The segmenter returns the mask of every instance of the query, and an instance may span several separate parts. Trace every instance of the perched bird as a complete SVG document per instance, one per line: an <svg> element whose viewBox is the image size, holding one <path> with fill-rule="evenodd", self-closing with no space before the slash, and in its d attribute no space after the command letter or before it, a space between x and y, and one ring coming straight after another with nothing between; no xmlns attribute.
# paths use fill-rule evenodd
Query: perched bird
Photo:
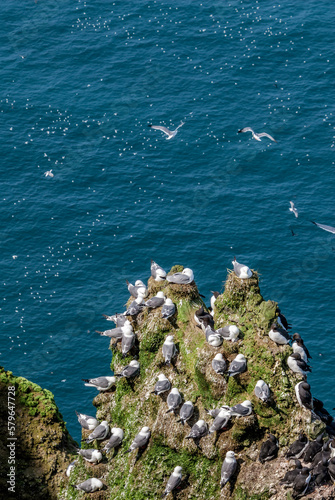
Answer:
<svg viewBox="0 0 335 500"><path fill-rule="evenodd" d="M277 142L272 136L266 133L258 133L254 132L252 128L248 127L241 128L243 129L238 130L238 133L252 132L252 138L253 138L258 141L261 141L261 137L267 137L274 142Z"/></svg>
<svg viewBox="0 0 335 500"><path fill-rule="evenodd" d="M180 485L182 478L182 467L178 466L174 468L174 470L169 479L164 492L161 496L162 499L166 496L176 488Z"/></svg>
<svg viewBox="0 0 335 500"><path fill-rule="evenodd" d="M328 462L331 457L330 442L330 440L329 440L323 444L322 449L318 452L317 452L312 461L311 466L314 469L318 464L324 460Z"/></svg>
<svg viewBox="0 0 335 500"><path fill-rule="evenodd" d="M257 398L261 399L264 402L268 402L271 396L271 395L269 386L262 380L258 380L255 387L254 392Z"/></svg>
<svg viewBox="0 0 335 500"><path fill-rule="evenodd" d="M328 471L331 478L334 483L335 483L335 457L333 457L329 460L328 465Z"/></svg>
<svg viewBox="0 0 335 500"><path fill-rule="evenodd" d="M226 361L223 357L222 353L219 353L213 358L212 363L212 367L214 371L218 374L223 374L227 369L227 363Z"/></svg>
<svg viewBox="0 0 335 500"><path fill-rule="evenodd" d="M329 478L328 465L328 459L326 458L322 458L322 460L314 467L312 471L313 473L313 481L315 485L319 486L326 482Z"/></svg>
<svg viewBox="0 0 335 500"><path fill-rule="evenodd" d="M103 314L102 316L108 321L113 321L117 327L125 326L123 325L128 321L126 316L125 316L123 312L122 314L117 313L113 315L107 315Z"/></svg>
<svg viewBox="0 0 335 500"><path fill-rule="evenodd" d="M82 414L76 411L76 416L77 414L78 421L83 429L88 430L93 430L99 425L99 421L94 417L84 414Z"/></svg>
<svg viewBox="0 0 335 500"><path fill-rule="evenodd" d="M194 280L194 275L192 270L188 268L184 268L182 272L178 272L171 275L166 276L167 281L171 283L180 284L189 284L193 282Z"/></svg>
<svg viewBox="0 0 335 500"><path fill-rule="evenodd" d="M169 140L170 140L176 136L178 129L184 125L184 122L181 122L179 126L174 130L170 130L164 126L157 125L159 126L149 124L148 126L153 129L156 130L158 130L162 132L167 135L166 139Z"/></svg>
<svg viewBox="0 0 335 500"><path fill-rule="evenodd" d="M192 402L190 401L186 401L182 406L179 413L180 417L181 418L177 421L182 423L183 426L187 420L188 421L192 416L194 412L194 407Z"/></svg>
<svg viewBox="0 0 335 500"><path fill-rule="evenodd" d="M122 338L121 345L121 349L123 358L127 355L135 344L135 340L136 338L134 333L133 332L133 331L128 332L130 333L123 333Z"/></svg>
<svg viewBox="0 0 335 500"><path fill-rule="evenodd" d="M322 224L317 223L313 221L310 221L314 224L320 228L328 232L335 234L335 227L330 226Z"/></svg>
<svg viewBox="0 0 335 500"><path fill-rule="evenodd" d="M214 327L214 321L213 317L209 313L205 311L203 306L202 306L197 310L195 311L194 315L194 319L197 325L201 327L205 331L206 327L210 325L213 329Z"/></svg>
<svg viewBox="0 0 335 500"><path fill-rule="evenodd" d="M165 270L155 262L152 259L151 261L151 275L154 279L156 281L161 281L165 280L167 274Z"/></svg>
<svg viewBox="0 0 335 500"><path fill-rule="evenodd" d="M300 382L295 385L295 392L298 402L301 407L304 407L309 410L313 410L313 399L310 390L310 385L306 382Z"/></svg>
<svg viewBox="0 0 335 500"><path fill-rule="evenodd" d="M330 452L330 456L331 458L335 457L335 439L332 439L332 440L329 446Z"/></svg>
<svg viewBox="0 0 335 500"><path fill-rule="evenodd" d="M245 356L242 354L238 354L232 362L230 363L228 371L228 376L235 376L244 372L247 370L247 362Z"/></svg>
<svg viewBox="0 0 335 500"><path fill-rule="evenodd" d="M292 495L294 499L303 496L306 492L308 488L311 478L311 473L309 468L305 467L301 469L300 474L297 475L293 483L293 491Z"/></svg>
<svg viewBox="0 0 335 500"><path fill-rule="evenodd" d="M103 440L107 438L110 431L110 429L107 421L103 421L93 431L88 437L86 440L86 443L90 443L95 440Z"/></svg>
<svg viewBox="0 0 335 500"><path fill-rule="evenodd" d="M149 428L150 427L144 426L141 430L135 437L131 444L129 448L125 453L129 453L134 450L140 448L144 448L148 443L151 436L151 432Z"/></svg>
<svg viewBox="0 0 335 500"><path fill-rule="evenodd" d="M269 433L268 436L269 439L262 443L259 455L259 461L262 463L273 459L277 457L279 447L278 445L278 441L277 439L273 434Z"/></svg>
<svg viewBox="0 0 335 500"><path fill-rule="evenodd" d="M317 453L322 449L323 445L323 433L322 433L313 441L309 442L307 446L303 456L304 462L308 463L312 462L313 459L316 454Z"/></svg>
<svg viewBox="0 0 335 500"><path fill-rule="evenodd" d="M215 409L209 410L205 408L205 410L209 415L215 419L222 409L228 410L230 408L225 406L218 409Z"/></svg>
<svg viewBox="0 0 335 500"><path fill-rule="evenodd" d="M136 360L132 360L127 366L123 368L120 374L116 374L114 375L121 378L123 377L128 378L132 378L138 375L140 370L140 363Z"/></svg>
<svg viewBox="0 0 335 500"><path fill-rule="evenodd" d="M288 487L292 487L295 479L298 474L300 474L302 467L301 463L299 460L295 459L295 469L287 471L283 479L281 481L280 479L280 484Z"/></svg>
<svg viewBox="0 0 335 500"><path fill-rule="evenodd" d="M324 405L322 401L314 397L313 398L313 411L321 420L327 424L327 426L331 426L331 428L334 421L333 418L330 414L324 407Z"/></svg>
<svg viewBox="0 0 335 500"><path fill-rule="evenodd" d="M70 477L71 473L75 468L75 466L78 462L78 459L77 459L73 461L69 464L69 465L66 470L66 476L69 477Z"/></svg>
<svg viewBox="0 0 335 500"><path fill-rule="evenodd" d="M126 281L128 288L129 293L135 298L137 298L139 294L143 297L145 297L147 295L148 291L146 285L140 280L136 280L135 285L132 285L127 279Z"/></svg>
<svg viewBox="0 0 335 500"><path fill-rule="evenodd" d="M222 336L225 340L229 340L233 342L236 342L238 338L240 331L236 325L230 325L218 329L217 328L216 333Z"/></svg>
<svg viewBox="0 0 335 500"><path fill-rule="evenodd" d="M139 314L142 310L144 306L144 300L142 295L138 293L138 297L133 301L132 301L130 305L124 314L127 316L135 316Z"/></svg>
<svg viewBox="0 0 335 500"><path fill-rule="evenodd" d="M132 325L129 320L126 320L123 326L117 327L116 328L103 331L97 331L95 332L100 334L100 335L108 337L116 340L116 342L120 341L122 338L123 334L128 334L134 331Z"/></svg>
<svg viewBox="0 0 335 500"><path fill-rule="evenodd" d="M84 458L87 462L95 464L99 463L102 460L103 456L99 449L78 449L78 454Z"/></svg>
<svg viewBox="0 0 335 500"><path fill-rule="evenodd" d="M168 413L172 411L174 412L181 404L182 403L182 399L180 394L177 388L173 388L169 394L167 398L167 404L169 409L165 412Z"/></svg>
<svg viewBox="0 0 335 500"><path fill-rule="evenodd" d="M103 451L107 454L111 451L109 450L116 448L121 444L124 437L124 433L122 429L115 427L111 429L111 437L102 450Z"/></svg>
<svg viewBox="0 0 335 500"><path fill-rule="evenodd" d="M154 309L160 307L164 304L165 300L165 297L163 292L161 291L159 291L156 296L153 297L147 300L144 305L149 308Z"/></svg>
<svg viewBox="0 0 335 500"><path fill-rule="evenodd" d="M151 392L154 393L152 394L159 395L171 389L171 383L168 379L164 374L159 374L158 376L158 380L155 385L154 391Z"/></svg>
<svg viewBox="0 0 335 500"><path fill-rule="evenodd" d="M300 354L298 353L292 353L287 359L287 363L290 369L295 373L305 376L303 377L307 377L307 373L312 371L310 367L302 360Z"/></svg>
<svg viewBox="0 0 335 500"><path fill-rule="evenodd" d="M210 304L213 312L214 314L214 306L217 298L220 294L219 292L215 291L211 291L212 295L210 300Z"/></svg>
<svg viewBox="0 0 335 500"><path fill-rule="evenodd" d="M294 342L292 344L293 352L301 354L300 355L302 360L306 363L308 362L308 359L312 359L308 350L304 343L299 334L295 333L292 338Z"/></svg>
<svg viewBox="0 0 335 500"><path fill-rule="evenodd" d="M290 206L289 210L293 213L294 213L295 217L298 218L298 212L293 202L291 200L290 202Z"/></svg>
<svg viewBox="0 0 335 500"><path fill-rule="evenodd" d="M77 485L69 485L76 489L80 491L82 491L86 493L91 493L104 488L104 484L103 483L100 479L94 478L90 478L85 481Z"/></svg>
<svg viewBox="0 0 335 500"><path fill-rule="evenodd" d="M277 306L277 311L278 315L277 318L277 322L279 325L280 326L286 330L287 330L291 329L291 325L288 322L286 318L281 312L279 308Z"/></svg>
<svg viewBox="0 0 335 500"><path fill-rule="evenodd" d="M165 340L163 346L162 345L162 350L166 365L169 365L174 357L177 355L177 349L175 344L173 340L174 336L173 335L169 335Z"/></svg>
<svg viewBox="0 0 335 500"><path fill-rule="evenodd" d="M81 380L85 382L85 386L91 387L95 387L98 391L105 391L109 390L112 386L113 385L115 385L116 379L114 376L103 376L99 377L90 379L83 379Z"/></svg>
<svg viewBox="0 0 335 500"><path fill-rule="evenodd" d="M171 317L175 314L176 308L174 304L170 298L166 298L165 301L165 302L162 308L161 313L162 318L167 319Z"/></svg>
<svg viewBox="0 0 335 500"><path fill-rule="evenodd" d="M290 446L286 454L286 458L301 458L304 453L309 443L307 436L305 434L301 433L296 441L293 442Z"/></svg>
<svg viewBox="0 0 335 500"><path fill-rule="evenodd" d="M226 427L230 419L231 415L229 410L224 409L220 409L220 410L217 416L215 417L213 422L209 429L210 434L220 430Z"/></svg>
<svg viewBox="0 0 335 500"><path fill-rule="evenodd" d="M234 259L232 262L236 276L242 279L247 279L251 277L252 277L252 271L246 266L237 262L236 259L236 257L234 257Z"/></svg>
<svg viewBox="0 0 335 500"><path fill-rule="evenodd" d="M198 420L192 427L190 433L186 438L187 439L193 439L197 447L199 447L199 443L200 439L208 435L208 427L207 423L203 420Z"/></svg>
<svg viewBox="0 0 335 500"><path fill-rule="evenodd" d="M291 338L291 337L285 329L281 328L279 328L274 322L271 327L269 334L270 339L274 341L277 345L284 345L288 344Z"/></svg>
<svg viewBox="0 0 335 500"><path fill-rule="evenodd" d="M209 325L208 324L205 331L206 339L210 346L217 347L223 344L223 339L221 335L217 334L215 330Z"/></svg>
<svg viewBox="0 0 335 500"><path fill-rule="evenodd" d="M252 405L251 401L247 400L246 400L239 404L229 408L230 414L232 416L242 417L249 416L252 412Z"/></svg>
<svg viewBox="0 0 335 500"><path fill-rule="evenodd" d="M221 469L221 475L220 486L222 489L229 480L230 482L230 480L235 473L237 468L237 462L235 458L235 453L232 451L227 451L226 456Z"/></svg>

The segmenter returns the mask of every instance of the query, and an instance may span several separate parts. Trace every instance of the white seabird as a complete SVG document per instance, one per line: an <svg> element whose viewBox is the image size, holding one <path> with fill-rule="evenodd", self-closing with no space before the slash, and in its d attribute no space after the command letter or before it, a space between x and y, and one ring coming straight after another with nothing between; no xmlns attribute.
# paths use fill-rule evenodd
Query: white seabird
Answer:
<svg viewBox="0 0 335 500"><path fill-rule="evenodd" d="M162 132L167 135L167 138L165 139L169 140L176 136L178 129L184 125L184 122L181 122L179 126L174 130L170 130L164 126L157 125L159 126L149 124L148 126L153 129L156 130L158 130Z"/></svg>
<svg viewBox="0 0 335 500"><path fill-rule="evenodd" d="M309 358L310 360L312 357L309 352L302 339L298 333L295 333L292 338L293 338L292 349L293 347L293 352L301 354L300 355L302 360L303 360L307 363Z"/></svg>
<svg viewBox="0 0 335 500"><path fill-rule="evenodd" d="M212 309L212 314L213 312L212 316L214 313L214 306L217 298L220 294L219 292L215 291L211 291L212 295L210 300L210 304Z"/></svg>
<svg viewBox="0 0 335 500"><path fill-rule="evenodd" d="M79 449L78 451L78 455L82 456L87 462L95 464L99 463L102 460L103 456L100 450L96 449Z"/></svg>
<svg viewBox="0 0 335 500"><path fill-rule="evenodd" d="M192 402L190 401L186 401L182 406L179 413L180 417L181 418L177 421L182 423L182 425L192 417L194 412L194 406Z"/></svg>
<svg viewBox="0 0 335 500"><path fill-rule="evenodd" d="M234 474L237 468L237 462L235 458L235 453L232 451L227 451L226 456L221 469L221 475L220 486L222 489L225 485L231 478Z"/></svg>
<svg viewBox="0 0 335 500"><path fill-rule="evenodd" d="M210 346L217 347L223 344L223 339L221 335L217 334L217 332L209 325L208 325L205 331L206 339Z"/></svg>
<svg viewBox="0 0 335 500"><path fill-rule="evenodd" d="M182 478L182 467L178 466L176 467L175 467L173 472L170 477L168 481L164 492L161 496L161 498L165 497L166 496L176 488L180 485Z"/></svg>
<svg viewBox="0 0 335 500"><path fill-rule="evenodd" d="M229 409L231 417L232 416L242 417L249 416L252 412L252 405L251 401L247 400L246 400L239 404L235 405Z"/></svg>
<svg viewBox="0 0 335 500"><path fill-rule="evenodd" d="M143 296L139 293L137 298L133 301L132 301L130 305L124 314L127 316L135 316L141 312L144 306L144 303Z"/></svg>
<svg viewBox="0 0 335 500"><path fill-rule="evenodd" d="M116 342L122 339L123 334L128 334L132 332L133 332L133 328L129 320L126 320L123 326L116 327L116 328L103 331L97 331L96 329L96 333L99 333L100 335L115 339L117 341Z"/></svg>
<svg viewBox="0 0 335 500"><path fill-rule="evenodd" d="M76 413L78 420L79 424L80 422L81 427L87 430L93 430L99 425L99 421L94 417L84 414L82 414L76 411Z"/></svg>
<svg viewBox="0 0 335 500"><path fill-rule="evenodd" d="M295 373L297 373L306 377L308 372L311 372L311 368L302 360L300 354L298 353L292 353L287 359L287 363L290 369Z"/></svg>
<svg viewBox="0 0 335 500"><path fill-rule="evenodd" d="M111 429L111 437L102 450L103 451L107 454L109 453L111 449L118 447L121 443L124 437L124 433L122 429L120 428L115 428L115 427Z"/></svg>
<svg viewBox="0 0 335 500"><path fill-rule="evenodd" d="M146 426L141 429L141 430L135 437L131 444L129 448L125 453L129 453L134 450L139 448L143 448L148 444L151 434L150 428Z"/></svg>
<svg viewBox="0 0 335 500"><path fill-rule="evenodd" d="M217 328L216 333L222 336L225 340L229 340L233 342L236 342L238 338L240 331L236 325L230 325L218 329Z"/></svg>
<svg viewBox="0 0 335 500"><path fill-rule="evenodd" d="M236 257L234 257L234 259L232 262L236 276L242 279L247 279L251 277L252 277L252 272L249 268L249 267L239 263L236 261Z"/></svg>
<svg viewBox="0 0 335 500"><path fill-rule="evenodd" d="M110 389L115 383L117 379L113 376L105 376L107 377L101 376L103 377L99 377L90 379L83 379L81 380L85 382L85 386L91 387L95 387L98 391L106 391Z"/></svg>
<svg viewBox="0 0 335 500"><path fill-rule="evenodd" d="M52 168L51 170L44 172L45 177L50 177L50 178L54 177L54 174L52 172Z"/></svg>
<svg viewBox="0 0 335 500"><path fill-rule="evenodd" d="M173 388L169 394L167 398L167 404L169 409L165 412L168 413L172 411L174 412L181 404L182 403L182 399L178 389L177 388Z"/></svg>
<svg viewBox="0 0 335 500"><path fill-rule="evenodd" d="M159 291L155 296L147 300L144 305L149 308L154 309L160 307L164 304L165 300L164 292L163 291Z"/></svg>
<svg viewBox="0 0 335 500"><path fill-rule="evenodd" d="M138 375L140 370L140 363L136 360L132 360L127 366L123 368L120 374L115 374L116 376L121 378L123 377L128 378L132 378Z"/></svg>
<svg viewBox="0 0 335 500"><path fill-rule="evenodd" d="M175 344L173 340L174 336L173 335L169 335L165 340L163 345L162 348L163 355L165 360L165 364L168 365L170 364L172 359L177 355L177 349Z"/></svg>
<svg viewBox="0 0 335 500"><path fill-rule="evenodd" d="M135 298L137 298L139 294L145 298L148 292L146 285L140 280L136 280L135 285L132 285L127 279L126 281L129 293Z"/></svg>
<svg viewBox="0 0 335 500"><path fill-rule="evenodd" d="M219 353L213 358L212 363L212 367L214 371L218 374L223 374L227 369L227 363L226 361L223 357L222 353Z"/></svg>
<svg viewBox="0 0 335 500"><path fill-rule="evenodd" d="M151 261L151 275L154 279L154 280L159 282L165 280L167 274L165 270L155 262L152 259Z"/></svg>
<svg viewBox="0 0 335 500"><path fill-rule="evenodd" d="M239 130L238 129L238 133L251 132L252 134L252 138L253 138L258 141L261 141L261 137L267 137L274 142L277 142L272 136L266 133L258 133L254 132L252 128L248 127L246 127Z"/></svg>
<svg viewBox="0 0 335 500"><path fill-rule="evenodd" d="M74 469L76 464L78 463L78 459L77 459L73 461L69 464L69 465L66 470L66 476L69 477L70 477L71 473Z"/></svg>
<svg viewBox="0 0 335 500"><path fill-rule="evenodd" d="M73 487L78 490L82 491L86 493L91 493L104 488L104 484L100 479L94 478L90 478L85 481L77 485L70 485Z"/></svg>
<svg viewBox="0 0 335 500"><path fill-rule="evenodd" d="M128 333L123 333L122 338L121 345L121 349L123 358L128 354L134 345L135 343L135 335L132 330Z"/></svg>
<svg viewBox="0 0 335 500"><path fill-rule="evenodd" d="M181 272L177 272L172 275L167 276L166 278L170 283L181 284L189 284L194 281L194 276L193 272L190 268L186 268Z"/></svg>
<svg viewBox="0 0 335 500"><path fill-rule="evenodd" d="M327 225L317 223L313 221L311 222L320 228L331 233L335 234L335 227L334 227Z"/></svg>
<svg viewBox="0 0 335 500"><path fill-rule="evenodd" d="M242 354L238 354L232 362L230 363L228 371L228 376L235 376L246 371L247 369L247 361L244 355Z"/></svg>
<svg viewBox="0 0 335 500"><path fill-rule="evenodd" d="M271 395L269 386L262 380L258 380L255 387L254 392L257 398L261 399L263 402L267 402L270 399Z"/></svg>
<svg viewBox="0 0 335 500"><path fill-rule="evenodd" d="M298 212L294 204L294 202L290 201L290 205L291 205L289 209L289 212L290 210L293 214L294 212L295 217L298 218Z"/></svg>
<svg viewBox="0 0 335 500"><path fill-rule="evenodd" d="M206 436L207 434L208 436L208 426L206 422L200 418L192 427L189 435L184 438L187 439L192 439L194 440L197 447L199 447L199 442L201 438Z"/></svg>
<svg viewBox="0 0 335 500"><path fill-rule="evenodd" d="M158 395L159 395L171 389L171 383L168 379L164 374L159 374L158 376L158 380L155 385L154 391L152 391L153 394Z"/></svg>
<svg viewBox="0 0 335 500"><path fill-rule="evenodd" d="M121 313L117 313L113 315L107 315L103 314L102 316L108 321L112 321L115 323L116 327L119 327L124 326L124 325L128 320L124 313L120 314Z"/></svg>
<svg viewBox="0 0 335 500"><path fill-rule="evenodd" d="M166 298L165 301L165 302L162 308L161 313L162 318L167 319L174 315L176 308L174 304L170 298Z"/></svg>
<svg viewBox="0 0 335 500"><path fill-rule="evenodd" d="M86 443L90 443L95 440L103 440L107 438L110 431L109 425L107 421L102 421L93 431L88 437L86 440Z"/></svg>
<svg viewBox="0 0 335 500"><path fill-rule="evenodd" d="M223 408L222 408L216 416L213 422L213 423L209 429L209 433L213 433L222 429L227 426L228 421L229 422L231 415L230 411Z"/></svg>
<svg viewBox="0 0 335 500"><path fill-rule="evenodd" d="M271 329L268 335L269 335L270 339L276 343L278 345L284 345L288 344L291 338L291 337L285 329L281 328L279 328L276 324L272 324Z"/></svg>

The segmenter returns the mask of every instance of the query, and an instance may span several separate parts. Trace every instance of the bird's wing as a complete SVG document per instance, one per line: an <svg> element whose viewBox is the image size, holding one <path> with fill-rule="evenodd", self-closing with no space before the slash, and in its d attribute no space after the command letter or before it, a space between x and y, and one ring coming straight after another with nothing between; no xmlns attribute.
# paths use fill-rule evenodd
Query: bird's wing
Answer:
<svg viewBox="0 0 335 500"><path fill-rule="evenodd" d="M277 142L272 136L267 133L263 132L264 133L259 133L258 136L261 137L267 137L274 142Z"/></svg>
<svg viewBox="0 0 335 500"><path fill-rule="evenodd" d="M170 136L171 135L171 131L167 128L163 126L159 126L151 125L151 128L155 130L159 130L166 134L168 136Z"/></svg>
<svg viewBox="0 0 335 500"><path fill-rule="evenodd" d="M254 133L253 129L252 129L249 127L245 127L241 129L240 132L249 132Z"/></svg>
<svg viewBox="0 0 335 500"><path fill-rule="evenodd" d="M185 122L181 122L180 125L174 130L176 131L185 124L183 123Z"/></svg>
<svg viewBox="0 0 335 500"><path fill-rule="evenodd" d="M313 221L312 220L313 224L314 224L324 230L332 233L335 234L335 227L330 226L317 223Z"/></svg>
<svg viewBox="0 0 335 500"><path fill-rule="evenodd" d="M166 487L165 492L170 492L176 488L181 482L181 478L178 474L178 476L171 474Z"/></svg>
<svg viewBox="0 0 335 500"><path fill-rule="evenodd" d="M139 448L145 446L148 441L149 438L148 435L141 434L137 434L133 442L134 445Z"/></svg>

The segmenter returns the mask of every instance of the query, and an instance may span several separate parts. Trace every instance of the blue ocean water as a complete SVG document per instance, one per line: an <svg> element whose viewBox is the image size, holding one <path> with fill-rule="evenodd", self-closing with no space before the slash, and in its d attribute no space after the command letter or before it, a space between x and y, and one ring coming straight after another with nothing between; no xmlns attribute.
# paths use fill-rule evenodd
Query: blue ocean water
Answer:
<svg viewBox="0 0 335 500"><path fill-rule="evenodd" d="M75 412L95 413L91 402L97 391L84 387L81 379L108 374L111 357L107 341L94 332L111 326L101 316L123 310L128 295L124 280L148 279L151 257L167 269L178 263L193 268L200 291L209 299L211 289L221 289L233 257L259 271L263 296L278 301L283 312L304 339L313 357L310 381L313 394L323 400L328 410L335 406L332 390L335 334L333 324L335 236L314 227L310 220L335 226L334 103L333 3L327 0L303 2L215 1L144 2L55 0L17 2L5 0L1 12L0 132L2 148L1 179L1 314L3 327L0 343L0 365L51 390L74 438L81 439ZM185 123L173 140L167 142L160 132L147 128L150 123L176 127L182 119ZM236 131L246 126L272 134L278 143L263 139L260 143ZM300 214L297 220L289 210L289 201L293 200ZM53 178L43 175L52 168Z"/></svg>

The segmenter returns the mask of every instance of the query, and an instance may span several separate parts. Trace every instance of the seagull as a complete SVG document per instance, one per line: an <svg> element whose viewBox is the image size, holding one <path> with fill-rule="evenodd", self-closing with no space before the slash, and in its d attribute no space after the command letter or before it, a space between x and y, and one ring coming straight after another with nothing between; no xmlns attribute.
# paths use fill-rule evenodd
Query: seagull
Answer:
<svg viewBox="0 0 335 500"><path fill-rule="evenodd" d="M51 170L47 171L44 173L45 177L52 177L50 178L54 177L54 174L52 172L52 168Z"/></svg>
<svg viewBox="0 0 335 500"><path fill-rule="evenodd" d="M207 423L203 420L198 420L192 427L189 435L184 438L187 439L193 439L197 447L199 447L199 442L201 438L207 436L208 434L208 427Z"/></svg>
<svg viewBox="0 0 335 500"><path fill-rule="evenodd" d="M216 332L217 334L221 335L224 339L229 340L233 342L237 342L237 341L240 331L236 325L230 325L218 329Z"/></svg>
<svg viewBox="0 0 335 500"><path fill-rule="evenodd" d="M127 366L123 368L120 374L115 374L116 376L121 378L123 377L127 378L131 378L136 376L139 374L140 368L140 363L136 360L132 360Z"/></svg>
<svg viewBox="0 0 335 500"><path fill-rule="evenodd" d="M69 464L69 465L66 470L66 476L69 477L70 477L71 473L75 468L75 466L78 462L78 459L77 459L73 461Z"/></svg>
<svg viewBox="0 0 335 500"><path fill-rule="evenodd" d="M217 415L214 420L213 423L209 429L210 434L220 430L227 426L227 424L229 421L231 416L230 411L224 408L222 408Z"/></svg>
<svg viewBox="0 0 335 500"><path fill-rule="evenodd" d="M291 200L290 202L291 208L290 206L289 210L294 213L295 217L298 218L298 212L296 208L295 207L294 203Z"/></svg>
<svg viewBox="0 0 335 500"><path fill-rule="evenodd" d="M165 301L165 297L163 291L158 291L157 295L147 300L144 305L149 308L154 309L160 307L164 304Z"/></svg>
<svg viewBox="0 0 335 500"><path fill-rule="evenodd" d="M252 405L251 401L247 400L246 400L241 403L229 408L229 412L231 416L238 416L236 417L249 416L252 412Z"/></svg>
<svg viewBox="0 0 335 500"><path fill-rule="evenodd" d="M135 298L137 298L139 294L144 297L148 294L147 288L144 283L140 280L136 280L135 283L135 285L132 285L127 279L126 281L129 293Z"/></svg>
<svg viewBox="0 0 335 500"><path fill-rule="evenodd" d="M236 276L242 279L247 279L251 277L252 277L252 272L249 267L239 263L236 261L236 257L234 257L234 259L232 262Z"/></svg>
<svg viewBox="0 0 335 500"><path fill-rule="evenodd" d="M125 313L123 313L127 316L135 316L141 312L144 306L142 294L139 293L137 298L133 301L131 303L129 307Z"/></svg>
<svg viewBox="0 0 335 500"><path fill-rule="evenodd" d="M159 395L171 389L171 383L164 374L159 374L158 377L158 382L156 382L155 387L153 392L152 390L152 394Z"/></svg>
<svg viewBox="0 0 335 500"><path fill-rule="evenodd" d="M112 385L115 384L116 380L114 376L105 376L107 377L101 376L103 377L99 377L90 379L81 379L85 382L85 386L91 387L95 387L97 390L101 391L105 391L109 390Z"/></svg>
<svg viewBox="0 0 335 500"><path fill-rule="evenodd" d="M167 276L166 278L169 282L177 284L189 284L194 280L194 276L193 272L190 268L186 268L181 272L177 272L172 275Z"/></svg>
<svg viewBox="0 0 335 500"><path fill-rule="evenodd" d="M257 141L261 141L261 137L267 137L271 140L275 142L277 142L272 136L266 133L255 133L250 127L246 127L244 128L239 130L238 133L251 132L252 134L252 138L256 139Z"/></svg>
<svg viewBox="0 0 335 500"><path fill-rule="evenodd" d="M80 423L81 427L87 430L93 430L99 425L99 421L94 417L84 414L82 414L76 411L77 419L78 417L78 422Z"/></svg>
<svg viewBox="0 0 335 500"><path fill-rule="evenodd" d="M78 455L82 456L87 462L95 464L99 463L102 460L103 456L99 449L78 449Z"/></svg>
<svg viewBox="0 0 335 500"><path fill-rule="evenodd" d="M256 384L254 391L257 398L261 399L263 402L267 402L270 398L271 394L270 393L270 389L268 385L262 380L260 378Z"/></svg>
<svg viewBox="0 0 335 500"><path fill-rule="evenodd" d="M220 486L222 489L225 485L231 478L234 474L237 468L237 462L235 458L235 453L232 451L228 451L226 455L225 459L222 465L221 472L221 477Z"/></svg>
<svg viewBox="0 0 335 500"><path fill-rule="evenodd" d="M135 437L131 444L129 448L125 453L129 453L134 450L139 448L143 448L148 444L151 434L150 428L146 426L141 429L141 430Z"/></svg>
<svg viewBox="0 0 335 500"><path fill-rule="evenodd" d="M117 327L113 329L102 331L97 331L96 329L96 333L99 333L100 335L115 339L117 341L116 342L121 340L123 336L124 335L128 335L132 333L133 332L133 328L129 320L126 320L123 326Z"/></svg>
<svg viewBox="0 0 335 500"><path fill-rule="evenodd" d="M174 468L174 470L169 479L164 492L161 496L162 499L166 496L176 488L180 485L182 477L182 467L178 466Z"/></svg>
<svg viewBox="0 0 335 500"><path fill-rule="evenodd" d="M113 315L107 315L103 314L102 316L108 321L112 321L115 323L116 327L119 327L124 326L125 322L128 321L126 315L117 313Z"/></svg>
<svg viewBox="0 0 335 500"><path fill-rule="evenodd" d="M247 364L246 359L243 354L238 354L232 362L230 363L228 371L228 377L235 376L246 371L247 369Z"/></svg>
<svg viewBox="0 0 335 500"><path fill-rule="evenodd" d="M167 319L174 315L176 308L174 304L170 298L166 298L163 306L161 312L162 318Z"/></svg>
<svg viewBox="0 0 335 500"><path fill-rule="evenodd" d="M103 488L104 486L103 482L99 479L95 478L90 478L85 481L77 485L69 485L76 489L80 491L84 491L86 493L90 493L94 492Z"/></svg>
<svg viewBox="0 0 335 500"><path fill-rule="evenodd" d="M317 223L313 221L310 221L314 224L322 229L331 233L335 234L335 227L330 226L322 224Z"/></svg>
<svg viewBox="0 0 335 500"><path fill-rule="evenodd" d="M167 128L163 126L157 125L159 126L149 124L148 126L153 129L155 130L159 130L165 134L167 135L167 140L169 140L176 136L178 129L184 125L184 122L181 122L179 126L174 130L172 131Z"/></svg>
<svg viewBox="0 0 335 500"><path fill-rule="evenodd" d="M135 335L132 330L128 333L123 333L122 338L121 345L122 357L125 358L135 344Z"/></svg>
<svg viewBox="0 0 335 500"><path fill-rule="evenodd" d="M222 353L218 353L213 359L212 362L212 367L214 371L218 374L223 374L227 369L227 365L226 361L223 357Z"/></svg>
<svg viewBox="0 0 335 500"><path fill-rule="evenodd" d="M169 409L165 412L168 413L174 411L181 405L182 401L181 395L180 394L177 388L173 388L169 394L167 398L167 404Z"/></svg>
<svg viewBox="0 0 335 500"><path fill-rule="evenodd" d="M168 335L162 347L162 352L165 360L165 364L168 365L171 363L172 358L176 356L177 354L177 349L173 339L174 339L174 335Z"/></svg>
<svg viewBox="0 0 335 500"><path fill-rule="evenodd" d="M96 427L92 433L90 434L86 440L87 445L88 444L95 440L105 440L108 435L110 431L110 429L107 421L103 421L100 425Z"/></svg>
<svg viewBox="0 0 335 500"><path fill-rule="evenodd" d="M151 260L151 275L154 279L156 282L165 280L167 274L165 270L155 262L156 261Z"/></svg>
<svg viewBox="0 0 335 500"><path fill-rule="evenodd" d="M102 450L103 451L107 454L111 451L110 450L119 446L123 440L124 434L123 430L119 428L112 428L111 431L111 436L109 440Z"/></svg>
<svg viewBox="0 0 335 500"><path fill-rule="evenodd" d="M186 401L182 406L179 413L180 417L180 419L176 421L179 422L183 423L182 424L182 425L192 417L194 412L194 407L192 402L190 401Z"/></svg>

